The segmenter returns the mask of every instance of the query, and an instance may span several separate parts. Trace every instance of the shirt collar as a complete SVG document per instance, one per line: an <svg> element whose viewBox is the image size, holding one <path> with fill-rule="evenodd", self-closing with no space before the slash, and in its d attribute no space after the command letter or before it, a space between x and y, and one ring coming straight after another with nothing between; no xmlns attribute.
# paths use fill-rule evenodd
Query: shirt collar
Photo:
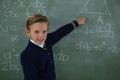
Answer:
<svg viewBox="0 0 120 80"><path fill-rule="evenodd" d="M31 39L30 40L31 42L36 45L42 48L43 48L44 44L40 44L42 45L36 43L36 42Z"/></svg>

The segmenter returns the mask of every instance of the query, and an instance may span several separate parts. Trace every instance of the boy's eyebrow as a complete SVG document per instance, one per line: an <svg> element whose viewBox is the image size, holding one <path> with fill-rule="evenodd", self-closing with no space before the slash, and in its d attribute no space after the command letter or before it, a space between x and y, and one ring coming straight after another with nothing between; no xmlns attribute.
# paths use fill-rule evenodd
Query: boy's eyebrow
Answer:
<svg viewBox="0 0 120 80"><path fill-rule="evenodd" d="M39 30L35 30L34 32L39 32Z"/></svg>

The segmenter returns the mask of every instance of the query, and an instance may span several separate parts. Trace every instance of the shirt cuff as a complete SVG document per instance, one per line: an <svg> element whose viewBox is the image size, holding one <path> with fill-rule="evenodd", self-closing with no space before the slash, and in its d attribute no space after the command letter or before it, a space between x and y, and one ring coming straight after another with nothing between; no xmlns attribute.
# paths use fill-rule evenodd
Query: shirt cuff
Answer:
<svg viewBox="0 0 120 80"><path fill-rule="evenodd" d="M72 24L72 25L74 29L79 26L78 22L77 21L73 21Z"/></svg>

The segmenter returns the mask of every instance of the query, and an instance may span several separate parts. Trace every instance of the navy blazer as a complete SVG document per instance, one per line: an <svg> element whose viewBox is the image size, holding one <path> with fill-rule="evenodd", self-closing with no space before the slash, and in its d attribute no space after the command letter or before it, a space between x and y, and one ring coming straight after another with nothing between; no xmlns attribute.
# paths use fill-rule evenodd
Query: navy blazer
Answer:
<svg viewBox="0 0 120 80"><path fill-rule="evenodd" d="M76 21L72 21L74 22L65 25L54 32L48 34L47 37L46 41L45 42L44 48L42 48L34 44L29 41L28 45L27 46L21 54L20 57L21 64L23 69L24 76L24 80L56 80L55 68L54 64L53 53L52 48L54 44L55 44L62 38L69 33L76 27L78 26L78 23Z"/></svg>

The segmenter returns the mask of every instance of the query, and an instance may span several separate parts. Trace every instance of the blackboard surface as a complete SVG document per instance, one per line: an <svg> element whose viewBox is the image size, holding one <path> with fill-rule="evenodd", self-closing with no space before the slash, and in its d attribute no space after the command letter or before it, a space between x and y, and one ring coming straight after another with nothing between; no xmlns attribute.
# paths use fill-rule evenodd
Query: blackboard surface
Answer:
<svg viewBox="0 0 120 80"><path fill-rule="evenodd" d="M54 56L56 68L57 80L120 80L120 0L1 0L0 3L0 80L23 80L23 75L19 59L19 56L21 52L26 46L28 42L28 39L24 32L26 19L31 15L35 13L40 13L47 16L49 18L50 24L50 32L54 31L60 27L61 26L72 21L73 20L77 19L78 17L85 16L87 17L87 22L86 24L79 27L64 38L54 46Z"/></svg>

